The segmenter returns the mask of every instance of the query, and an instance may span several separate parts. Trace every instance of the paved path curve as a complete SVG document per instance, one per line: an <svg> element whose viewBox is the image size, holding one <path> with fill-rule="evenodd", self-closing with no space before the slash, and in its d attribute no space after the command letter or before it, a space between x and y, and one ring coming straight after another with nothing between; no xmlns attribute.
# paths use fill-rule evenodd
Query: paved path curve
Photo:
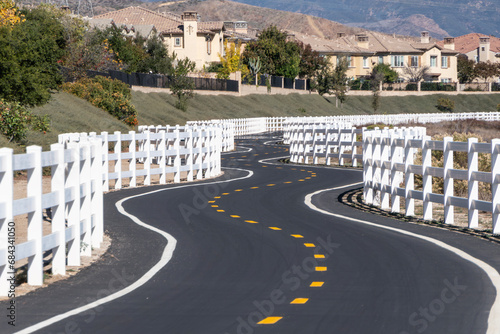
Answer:
<svg viewBox="0 0 500 334"><path fill-rule="evenodd" d="M287 155L284 146L264 145L269 138L253 138L239 141L240 152L224 155L225 175L216 180L191 185L141 188L109 193L105 197L107 227L113 241L110 251L97 264L85 269L77 276L17 299L17 330L22 330L58 315L128 289L127 294L38 329L38 333L246 333L365 333L369 334L408 333L486 333L488 316L497 293L486 273L474 264L449 251L423 240L397 232L342 219L311 210L304 202L305 196L320 189L344 186L362 181L360 171L353 169L330 169L276 164L270 158ZM500 246L470 236L430 227L411 224L368 214L338 203L337 197L345 188L319 194L311 200L314 205L330 212L428 236L464 250L499 271L500 267ZM115 206L116 201L139 195L121 202L122 209L151 228L144 228L121 214ZM2 333L14 332L2 322L0 329Z"/></svg>

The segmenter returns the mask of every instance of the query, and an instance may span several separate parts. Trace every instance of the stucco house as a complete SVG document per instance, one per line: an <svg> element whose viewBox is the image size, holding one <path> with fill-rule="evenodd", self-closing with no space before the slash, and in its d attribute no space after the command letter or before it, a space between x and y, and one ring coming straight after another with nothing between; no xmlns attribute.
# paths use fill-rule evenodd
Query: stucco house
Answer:
<svg viewBox="0 0 500 334"><path fill-rule="evenodd" d="M234 31L227 29L229 22L217 21L203 22L197 12L187 11L181 15L165 12L161 13L152 11L141 7L129 7L123 9L95 16L91 21L111 20L117 25L121 25L138 30L138 26L148 26L153 27L157 34L161 37L169 52L175 52L179 58L188 58L195 62L197 69L201 69L205 65L219 61L219 54L223 54L224 50L224 38L231 38L244 41L250 37L246 33L248 30L246 26L246 22L237 21L239 29L234 28Z"/></svg>
<svg viewBox="0 0 500 334"><path fill-rule="evenodd" d="M489 61L491 62L500 63L500 38L495 37L478 33L472 33L460 36L453 38L446 38L442 41L438 42L438 44L446 48L455 50L461 54L467 56L467 58L476 62L485 62Z"/></svg>
<svg viewBox="0 0 500 334"><path fill-rule="evenodd" d="M295 34L295 37L305 43L311 44L311 47L322 55L331 57L334 66L340 57L347 57L349 67L347 75L353 78L361 78L369 76L374 66L380 63L388 64L399 73L401 82L406 80L402 70L407 66L417 68L429 66L429 70L424 80L435 82L457 82L457 51L439 45L431 40L427 32L422 32L420 39L408 37L398 37L371 31L367 31L360 34L350 35L341 32L337 34L337 38L328 40L314 37Z"/></svg>

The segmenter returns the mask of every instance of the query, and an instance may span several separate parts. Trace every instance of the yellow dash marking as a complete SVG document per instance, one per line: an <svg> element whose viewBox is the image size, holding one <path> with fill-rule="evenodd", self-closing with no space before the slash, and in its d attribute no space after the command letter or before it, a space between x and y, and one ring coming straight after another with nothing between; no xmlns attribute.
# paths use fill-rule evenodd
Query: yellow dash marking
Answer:
<svg viewBox="0 0 500 334"><path fill-rule="evenodd" d="M291 304L305 304L308 300L310 298L298 298L294 299L294 300L289 303Z"/></svg>
<svg viewBox="0 0 500 334"><path fill-rule="evenodd" d="M257 224L259 222L250 220L245 220L245 222L253 224Z"/></svg>
<svg viewBox="0 0 500 334"><path fill-rule="evenodd" d="M309 173L315 173L312 171L306 171Z"/></svg>
<svg viewBox="0 0 500 334"><path fill-rule="evenodd" d="M299 171L303 171L303 172L307 170L302 169Z"/></svg>
<svg viewBox="0 0 500 334"><path fill-rule="evenodd" d="M291 234L292 237L297 238L303 238L303 236L298 234Z"/></svg>
<svg viewBox="0 0 500 334"><path fill-rule="evenodd" d="M235 192L239 192L243 191L243 189L236 189Z"/></svg>
<svg viewBox="0 0 500 334"><path fill-rule="evenodd" d="M318 282L312 282L310 285L310 287L322 287L324 283L325 282L321 282L317 281Z"/></svg>
<svg viewBox="0 0 500 334"><path fill-rule="evenodd" d="M215 201L211 200L213 201L208 201L208 203L215 203L217 201Z"/></svg>
<svg viewBox="0 0 500 334"><path fill-rule="evenodd" d="M260 187L254 186L256 187L252 187L249 189L258 189Z"/></svg>
<svg viewBox="0 0 500 334"><path fill-rule="evenodd" d="M248 156L241 156L241 158L246 158Z"/></svg>
<svg viewBox="0 0 500 334"><path fill-rule="evenodd" d="M291 168L291 170L298 170L295 168Z"/></svg>
<svg viewBox="0 0 500 334"><path fill-rule="evenodd" d="M261 166L264 168L269 167L267 166Z"/></svg>
<svg viewBox="0 0 500 334"><path fill-rule="evenodd" d="M225 212L225 210L217 210L217 212Z"/></svg>
<svg viewBox="0 0 500 334"><path fill-rule="evenodd" d="M321 254L316 254L315 253L314 258L320 259L324 259L325 257L325 255Z"/></svg>
<svg viewBox="0 0 500 334"><path fill-rule="evenodd" d="M220 199L221 197L222 196L218 196L214 197L214 199Z"/></svg>
<svg viewBox="0 0 500 334"><path fill-rule="evenodd" d="M211 205L211 207L212 207L216 208L220 206L216 205Z"/></svg>
<svg viewBox="0 0 500 334"><path fill-rule="evenodd" d="M230 215L230 217L235 218L240 218L240 216L236 215Z"/></svg>
<svg viewBox="0 0 500 334"><path fill-rule="evenodd" d="M258 324L274 324L283 318L284 317L278 317L274 316L276 317L268 317L264 319L257 323Z"/></svg>
<svg viewBox="0 0 500 334"><path fill-rule="evenodd" d="M269 229L276 230L283 230L281 228L275 227L269 227Z"/></svg>
<svg viewBox="0 0 500 334"><path fill-rule="evenodd" d="M291 181L287 181L283 183L287 184L291 184L293 182Z"/></svg>
<svg viewBox="0 0 500 334"><path fill-rule="evenodd" d="M222 193L222 195L229 195L231 193Z"/></svg>
<svg viewBox="0 0 500 334"><path fill-rule="evenodd" d="M301 182L306 181L304 179L300 179L297 181Z"/></svg>
<svg viewBox="0 0 500 334"><path fill-rule="evenodd" d="M311 248L315 247L315 244L311 243L304 243L305 247Z"/></svg>
<svg viewBox="0 0 500 334"><path fill-rule="evenodd" d="M278 169L282 169L282 167L275 167Z"/></svg>
<svg viewBox="0 0 500 334"><path fill-rule="evenodd" d="M304 179L311 179L311 177L307 177Z"/></svg>
<svg viewBox="0 0 500 334"><path fill-rule="evenodd" d="M315 271L327 271L327 267L315 267Z"/></svg>
<svg viewBox="0 0 500 334"><path fill-rule="evenodd" d="M267 186L271 187L269 186L275 186L275 184L268 184Z"/></svg>

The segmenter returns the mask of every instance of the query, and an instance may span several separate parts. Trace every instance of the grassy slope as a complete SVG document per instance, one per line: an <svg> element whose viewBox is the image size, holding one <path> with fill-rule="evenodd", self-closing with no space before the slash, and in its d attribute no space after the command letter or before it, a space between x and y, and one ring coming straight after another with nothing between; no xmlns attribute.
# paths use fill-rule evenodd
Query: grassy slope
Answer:
<svg viewBox="0 0 500 334"><path fill-rule="evenodd" d="M188 112L183 112L174 108L175 98L169 94L133 92L133 104L137 107L140 125L173 125L177 124L184 125L187 120L204 120L218 118L235 118L269 116L317 116L347 114L372 114L371 96L357 97L351 96L341 109L335 107L335 98L326 99L317 95L251 95L243 97L238 97L222 95L216 96L197 95L189 103ZM45 134L30 132L26 145L42 145L46 151L51 144L57 142L57 135L61 133L76 132L127 131L131 129L105 112L80 99L66 93L57 93L49 103L42 107L35 108L34 112L40 114L49 114L51 119L51 132ZM379 113L402 113L437 112L435 106L438 95L431 96L385 97L381 98ZM455 101L456 112L470 112L493 111L500 102L500 94L488 95L463 95L448 97ZM12 147L18 152L24 151L24 147L7 142L4 138L0 136L0 147Z"/></svg>

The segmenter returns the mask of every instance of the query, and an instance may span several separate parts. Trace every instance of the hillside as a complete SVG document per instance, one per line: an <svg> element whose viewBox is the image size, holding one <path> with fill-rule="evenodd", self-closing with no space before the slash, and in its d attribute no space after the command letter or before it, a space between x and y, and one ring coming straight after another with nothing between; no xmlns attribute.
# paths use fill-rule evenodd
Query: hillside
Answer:
<svg viewBox="0 0 500 334"><path fill-rule="evenodd" d="M336 108L334 99L326 99L318 95L252 95L241 97L222 95L217 96L197 95L190 101L188 111L184 112L174 108L175 98L169 93L148 93L134 92L132 101L138 111L140 125L173 125L178 124L183 125L190 120L204 120L218 118L232 118L274 116L320 116L346 114L372 114L371 104L372 96L350 96L342 108ZM61 133L76 132L97 132L106 131L111 132L118 131L127 132L131 129L123 123L85 101L66 93L56 93L47 105L35 108L33 112L41 114L49 114L51 121L51 131L45 134L30 132L26 145L42 145L45 150L49 149L51 144L57 142L57 135ZM428 96L381 97L379 113L399 113L438 112L435 107L437 99L440 95ZM470 112L493 111L500 102L500 94L476 95L462 95L450 97L455 102L455 112ZM25 150L24 146L9 144L4 137L0 135L0 147L12 147L19 153Z"/></svg>
<svg viewBox="0 0 500 334"><path fill-rule="evenodd" d="M417 14L429 21L430 25L426 30L430 31L432 37L438 37L431 29L435 23L444 31L454 37L474 32L487 34L500 35L500 8L497 1L467 0L436 0L414 1L372 0L298 0L294 1L282 0L236 0L236 1L252 5L313 15L325 18L345 24L354 24L360 27L379 30L380 29L387 33L403 33L400 29L401 25L397 24L392 27L384 24L383 21L388 20L408 21L407 27L411 27L412 16ZM418 35L421 31L412 31L411 35ZM382 21L380 25L375 24Z"/></svg>

